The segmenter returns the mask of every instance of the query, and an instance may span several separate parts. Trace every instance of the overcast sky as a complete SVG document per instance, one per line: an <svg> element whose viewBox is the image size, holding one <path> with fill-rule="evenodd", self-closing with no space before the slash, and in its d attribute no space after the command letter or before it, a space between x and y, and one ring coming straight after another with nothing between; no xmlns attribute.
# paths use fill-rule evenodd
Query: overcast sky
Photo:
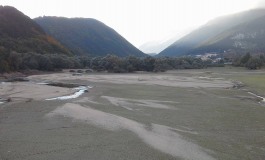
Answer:
<svg viewBox="0 0 265 160"><path fill-rule="evenodd" d="M10 5L15 7L32 18L40 16L53 16L76 17L94 18L99 20L116 30L118 32L129 41L137 47L146 42L151 41L164 39L179 32L185 31L190 28L201 25L218 16L225 15L238 12L259 6L259 5L264 4L261 0L1 0L0 5Z"/></svg>

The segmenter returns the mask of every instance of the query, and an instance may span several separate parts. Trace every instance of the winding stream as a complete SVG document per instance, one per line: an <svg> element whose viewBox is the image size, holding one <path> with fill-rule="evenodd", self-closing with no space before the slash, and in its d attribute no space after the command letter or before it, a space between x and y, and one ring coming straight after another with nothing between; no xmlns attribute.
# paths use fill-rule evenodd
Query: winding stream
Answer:
<svg viewBox="0 0 265 160"><path fill-rule="evenodd" d="M74 90L78 90L78 91L71 95L58 97L46 99L46 100L50 101L51 100L63 100L74 99L79 97L83 94L88 91L89 88L93 88L94 87L86 86L80 86L76 88L74 88Z"/></svg>

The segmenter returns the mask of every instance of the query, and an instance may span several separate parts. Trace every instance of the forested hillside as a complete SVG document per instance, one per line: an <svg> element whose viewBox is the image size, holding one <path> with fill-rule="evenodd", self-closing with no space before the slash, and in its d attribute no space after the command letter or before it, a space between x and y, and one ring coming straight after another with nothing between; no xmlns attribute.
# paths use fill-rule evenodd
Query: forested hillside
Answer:
<svg viewBox="0 0 265 160"><path fill-rule="evenodd" d="M145 54L135 47L124 38L120 35L114 30L101 22L97 20L88 18L74 18L52 17L41 17L34 19L38 24L43 27L46 32L50 35L54 37L71 50L74 54L79 55L104 56L108 54L112 54L116 55L120 57L125 57L131 55L139 57L145 56Z"/></svg>
<svg viewBox="0 0 265 160"><path fill-rule="evenodd" d="M60 43L50 36L46 35L42 28L38 24L28 17L16 9L12 7L6 6L0 6L0 54L7 50L8 51L13 51L21 53L31 52L42 53L42 54L49 53L54 53L65 54L69 55L71 53L67 49L63 47Z"/></svg>
<svg viewBox="0 0 265 160"><path fill-rule="evenodd" d="M45 55L53 55L54 58L58 55L68 56L73 54L67 49L51 36L47 35L44 31L38 24L28 17L21 12L14 8L9 6L0 6L0 72L13 70L24 69L28 68L32 65L36 65L33 68L39 69L38 62L42 60L32 59L30 55L38 55L46 59L50 59Z"/></svg>

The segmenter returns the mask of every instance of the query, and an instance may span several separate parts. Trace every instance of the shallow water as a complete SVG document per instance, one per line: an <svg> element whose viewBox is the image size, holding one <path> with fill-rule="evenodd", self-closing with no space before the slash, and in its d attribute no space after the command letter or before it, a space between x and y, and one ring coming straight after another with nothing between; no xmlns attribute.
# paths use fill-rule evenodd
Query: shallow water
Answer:
<svg viewBox="0 0 265 160"><path fill-rule="evenodd" d="M76 90L80 90L71 95L58 97L54 98L45 99L50 101L51 100L65 100L77 98L81 96L83 94L89 89L87 88L93 88L89 86L86 86L88 87L82 86L78 87L73 89Z"/></svg>
<svg viewBox="0 0 265 160"><path fill-rule="evenodd" d="M49 119L55 116L62 116L72 118L75 120L87 123L94 126L113 131L123 130L122 129L130 131L134 133L145 143L149 145L155 149L160 151L171 155L175 157L180 157L189 160L203 159L204 160L213 160L213 157L206 153L203 148L185 139L180 135L172 130L178 131L178 129L171 128L166 126L155 124L151 124L151 127L148 127L143 124L137 122L123 117L100 111L90 108L86 108L81 106L77 104L68 103L63 106L58 108L52 112L46 115Z"/></svg>
<svg viewBox="0 0 265 160"><path fill-rule="evenodd" d="M46 99L46 100L50 100L48 101L53 100L65 100L77 98L86 92L84 91L86 90L78 90L80 91L76 92L72 95L67 96L63 96L59 97Z"/></svg>

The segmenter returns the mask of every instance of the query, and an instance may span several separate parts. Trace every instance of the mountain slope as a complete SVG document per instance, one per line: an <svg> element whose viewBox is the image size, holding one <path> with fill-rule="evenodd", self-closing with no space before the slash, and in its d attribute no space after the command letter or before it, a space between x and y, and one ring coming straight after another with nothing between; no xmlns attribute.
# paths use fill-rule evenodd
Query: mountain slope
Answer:
<svg viewBox="0 0 265 160"><path fill-rule="evenodd" d="M242 24L241 24L225 31L215 37L212 38L195 49L194 49L193 53L212 52L221 52L229 50L232 50L244 52L265 52L265 16L253 20Z"/></svg>
<svg viewBox="0 0 265 160"><path fill-rule="evenodd" d="M44 31L38 24L18 10L13 7L7 6L0 6L0 53L4 53L13 51L21 53L26 53L31 52L45 54L56 53L70 55L70 52L66 49L58 42L50 36L46 35Z"/></svg>
<svg viewBox="0 0 265 160"><path fill-rule="evenodd" d="M112 29L104 24L94 19L82 18L74 18L52 17L40 17L35 19L38 24L43 27L46 32L50 35L54 37L76 54L81 55L87 55L87 54L95 56L103 56L109 54L114 54L118 56L126 56L130 55L139 56L144 56L146 55L131 44L125 39Z"/></svg>
<svg viewBox="0 0 265 160"><path fill-rule="evenodd" d="M217 18L211 21L210 21L205 25L201 27L180 39L164 50L158 55L160 56L178 56L188 54L192 52L196 48L225 31L234 27L240 24L248 22L256 19L265 15L265 10L263 9L254 9L256 10L251 10L227 16Z"/></svg>

